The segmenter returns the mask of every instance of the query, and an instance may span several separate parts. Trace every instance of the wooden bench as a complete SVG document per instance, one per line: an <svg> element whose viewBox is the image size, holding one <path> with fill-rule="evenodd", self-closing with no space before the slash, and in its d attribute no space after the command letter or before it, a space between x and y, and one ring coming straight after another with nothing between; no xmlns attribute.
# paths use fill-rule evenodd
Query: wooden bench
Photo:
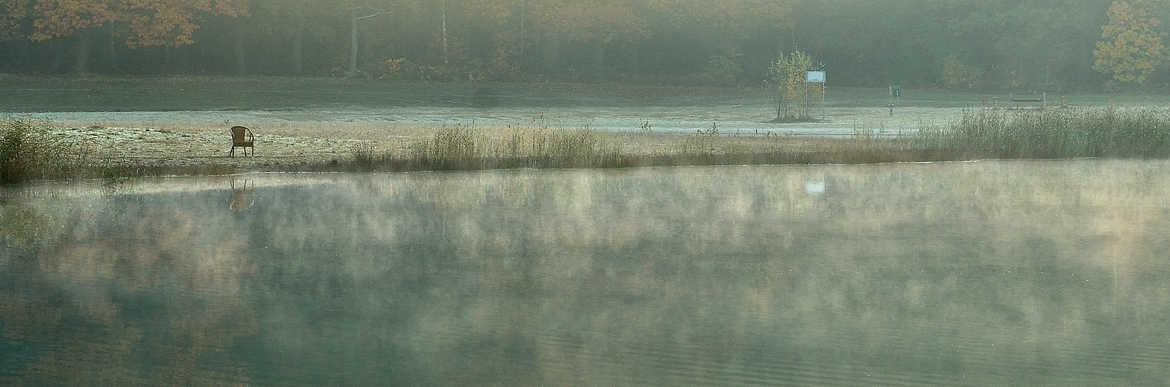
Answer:
<svg viewBox="0 0 1170 387"><path fill-rule="evenodd" d="M1010 95L1010 100L1015 104L1017 109L1019 109L1021 103L1036 103L1040 104L1039 108L1043 109L1047 107L1047 94L1043 93L1034 95L1015 95L1014 93Z"/></svg>
<svg viewBox="0 0 1170 387"><path fill-rule="evenodd" d="M254 135L249 128L241 126L234 126L230 129L232 136L232 147L229 156L234 158L234 150L238 147L244 149L244 155L247 156L248 148L252 148L252 153L254 157Z"/></svg>

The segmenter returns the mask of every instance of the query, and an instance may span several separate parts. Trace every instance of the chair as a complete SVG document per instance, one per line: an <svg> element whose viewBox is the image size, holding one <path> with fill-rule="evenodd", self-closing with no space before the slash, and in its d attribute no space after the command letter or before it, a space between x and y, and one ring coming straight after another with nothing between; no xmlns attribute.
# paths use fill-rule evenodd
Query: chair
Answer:
<svg viewBox="0 0 1170 387"><path fill-rule="evenodd" d="M252 148L252 153L254 157L254 135L249 128L241 126L234 126L230 129L232 134L232 147L229 153L230 157L234 157L234 151L236 147L244 148L244 154L246 157L248 148Z"/></svg>

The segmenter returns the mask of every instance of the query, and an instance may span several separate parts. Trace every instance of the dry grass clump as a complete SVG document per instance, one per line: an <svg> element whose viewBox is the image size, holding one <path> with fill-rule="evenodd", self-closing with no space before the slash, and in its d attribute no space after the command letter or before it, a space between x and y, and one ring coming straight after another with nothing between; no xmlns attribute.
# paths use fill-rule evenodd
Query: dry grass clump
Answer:
<svg viewBox="0 0 1170 387"><path fill-rule="evenodd" d="M51 125L45 122L25 120L9 120L0 123L0 183L10 183L31 180L64 178L83 174L91 157L92 147L88 144L51 135Z"/></svg>
<svg viewBox="0 0 1170 387"><path fill-rule="evenodd" d="M598 132L588 129L558 129L543 127L492 129L455 126L438 129L429 137L417 141L398 154L376 151L368 145L353 149L353 157L348 163L312 165L302 169L316 170L397 171L428 170L471 170L517 168L607 168L653 166L776 164L831 163L858 163L949 160L948 155L933 149L918 148L908 141L896 139L858 138L835 139L774 136L726 136L711 132L702 132L692 135Z"/></svg>
<svg viewBox="0 0 1170 387"><path fill-rule="evenodd" d="M37 180L81 178L120 178L145 176L222 174L236 172L233 167L222 165L205 165L180 167L156 165L144 165L136 161L109 156L109 149L100 149L94 142L73 136L64 135L49 122L13 119L0 122L0 183L14 183Z"/></svg>
<svg viewBox="0 0 1170 387"><path fill-rule="evenodd" d="M413 169L451 170L456 169L597 167L612 167L619 163L619 153L615 147L603 139L601 135L589 129L510 128L500 131L481 130L459 126L438 129L431 138L415 143L405 161Z"/></svg>
<svg viewBox="0 0 1170 387"><path fill-rule="evenodd" d="M1165 110L1148 108L1137 109L1091 108L1032 111L964 111L959 119L947 126L921 129L912 140L918 147L939 149L990 158L1065 158L1088 157L1133 158L1170 158L1170 115Z"/></svg>

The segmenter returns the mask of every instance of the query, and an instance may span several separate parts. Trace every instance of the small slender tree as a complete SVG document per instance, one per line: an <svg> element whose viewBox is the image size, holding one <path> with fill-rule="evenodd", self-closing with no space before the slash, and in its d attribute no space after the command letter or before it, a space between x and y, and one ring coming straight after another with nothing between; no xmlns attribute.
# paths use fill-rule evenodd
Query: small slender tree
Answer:
<svg viewBox="0 0 1170 387"><path fill-rule="evenodd" d="M777 116L776 121L801 120L810 120L808 105L809 96L806 81L806 72L812 67L813 63L812 57L802 51L797 50L788 54L784 54L771 66L769 78L776 87L777 97ZM799 109L794 108L793 103L799 103Z"/></svg>

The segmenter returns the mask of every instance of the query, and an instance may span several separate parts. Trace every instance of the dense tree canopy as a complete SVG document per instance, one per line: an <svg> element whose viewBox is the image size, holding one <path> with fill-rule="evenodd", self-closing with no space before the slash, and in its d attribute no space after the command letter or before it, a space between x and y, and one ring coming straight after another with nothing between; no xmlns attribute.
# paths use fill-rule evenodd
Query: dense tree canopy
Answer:
<svg viewBox="0 0 1170 387"><path fill-rule="evenodd" d="M1126 83L1143 84L1152 72L1157 70L1164 58L1162 37L1156 30L1161 21L1152 16L1151 2L1143 0L1121 0L1114 3L1109 9L1109 22L1102 29L1102 41L1097 44L1094 68L1100 72L1112 75L1113 80Z"/></svg>
<svg viewBox="0 0 1170 387"><path fill-rule="evenodd" d="M783 52L804 51L826 63L833 85L884 85L890 83L958 88L1060 90L1097 89L1114 80L1156 87L1170 82L1160 44L1168 28L1165 0L982 0L734 0L715 2L704 0L147 0L0 0L0 71L39 73L92 72L114 74L249 74L339 76L439 80L568 80L757 86L768 77L770 67Z"/></svg>

